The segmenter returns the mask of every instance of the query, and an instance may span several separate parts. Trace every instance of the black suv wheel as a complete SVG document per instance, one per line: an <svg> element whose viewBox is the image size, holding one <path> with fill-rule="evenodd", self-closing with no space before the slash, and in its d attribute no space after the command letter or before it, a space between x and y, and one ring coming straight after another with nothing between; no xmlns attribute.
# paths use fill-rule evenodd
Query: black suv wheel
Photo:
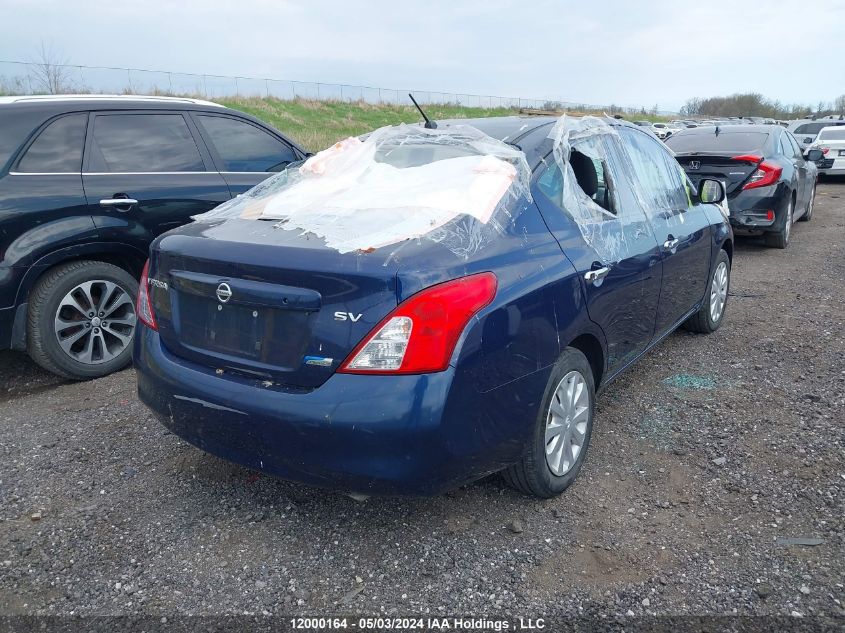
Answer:
<svg viewBox="0 0 845 633"><path fill-rule="evenodd" d="M47 370L70 379L81 380L102 376L125 367L131 361L132 343L136 323L135 302L138 290L138 282L122 269L110 264L94 261L78 261L58 266L45 274L32 291L29 298L27 330L28 352L37 363Z"/></svg>

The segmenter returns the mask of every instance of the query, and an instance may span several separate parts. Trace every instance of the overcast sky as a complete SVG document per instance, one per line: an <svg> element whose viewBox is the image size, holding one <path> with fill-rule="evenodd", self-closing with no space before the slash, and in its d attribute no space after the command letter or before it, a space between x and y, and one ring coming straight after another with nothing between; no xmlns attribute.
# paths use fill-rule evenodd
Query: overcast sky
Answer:
<svg viewBox="0 0 845 633"><path fill-rule="evenodd" d="M0 60L35 60L40 41L51 43L71 63L315 81L634 106L677 110L689 97L757 91L786 103L830 101L845 91L845 0L685 1L658 0L651 2L508 0L372 0L242 0L238 2L210 0L79 0L0 0Z"/></svg>

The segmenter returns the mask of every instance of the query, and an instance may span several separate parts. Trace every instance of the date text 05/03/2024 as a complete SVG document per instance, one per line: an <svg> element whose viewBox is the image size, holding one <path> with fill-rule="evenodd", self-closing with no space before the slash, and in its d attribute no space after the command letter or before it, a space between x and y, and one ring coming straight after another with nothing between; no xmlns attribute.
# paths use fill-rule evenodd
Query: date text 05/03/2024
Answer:
<svg viewBox="0 0 845 633"><path fill-rule="evenodd" d="M343 617L336 618L326 617L299 617L290 619L290 626L296 630L313 630L317 631L350 629L367 630L426 631L443 630L470 631L544 630L546 626L544 618L518 618L514 621L499 619L452 617L428 617L424 618L404 617L395 618L365 617L354 619Z"/></svg>

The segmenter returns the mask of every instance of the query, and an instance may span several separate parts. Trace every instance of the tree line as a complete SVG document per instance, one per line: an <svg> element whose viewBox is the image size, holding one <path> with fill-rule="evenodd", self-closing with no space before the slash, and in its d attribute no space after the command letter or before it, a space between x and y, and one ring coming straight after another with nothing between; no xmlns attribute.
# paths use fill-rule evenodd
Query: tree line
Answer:
<svg viewBox="0 0 845 633"><path fill-rule="evenodd" d="M705 98L699 97L688 99L680 111L681 116L709 116L728 117L751 116L766 117L778 119L788 119L807 118L811 116L825 116L831 114L845 114L845 94L841 95L831 102L820 102L815 106L800 104L784 104L777 100L771 100L758 93L732 94L734 95Z"/></svg>

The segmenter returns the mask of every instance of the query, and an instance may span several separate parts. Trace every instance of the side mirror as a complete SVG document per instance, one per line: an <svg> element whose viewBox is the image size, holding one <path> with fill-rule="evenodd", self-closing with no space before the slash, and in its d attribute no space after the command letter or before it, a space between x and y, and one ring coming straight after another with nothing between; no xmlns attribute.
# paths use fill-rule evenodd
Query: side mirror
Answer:
<svg viewBox="0 0 845 633"><path fill-rule="evenodd" d="M720 181L709 179L703 179L699 185L699 198L702 203L711 204L720 204L725 198L725 190L723 185Z"/></svg>
<svg viewBox="0 0 845 633"><path fill-rule="evenodd" d="M812 162L817 162L822 160L824 156L822 150L818 149L809 149L806 155L806 160Z"/></svg>

